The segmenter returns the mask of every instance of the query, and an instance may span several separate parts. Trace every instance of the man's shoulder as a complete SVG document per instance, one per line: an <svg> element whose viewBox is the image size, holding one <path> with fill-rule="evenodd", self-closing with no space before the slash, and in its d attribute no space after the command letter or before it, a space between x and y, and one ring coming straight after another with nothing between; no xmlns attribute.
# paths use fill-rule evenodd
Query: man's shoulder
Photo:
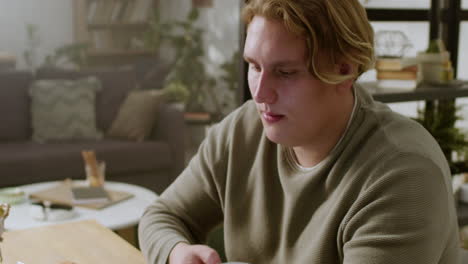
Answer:
<svg viewBox="0 0 468 264"><path fill-rule="evenodd" d="M365 121L361 133L362 137L360 147L360 154L355 157L360 160L361 165L365 164L370 169L369 173L374 174L378 179L382 175L392 171L399 173L406 171L419 172L429 175L437 174L446 178L450 172L447 161L440 147L437 142L429 132L419 123L409 118L392 111L387 107L375 103L374 105L364 109Z"/></svg>
<svg viewBox="0 0 468 264"><path fill-rule="evenodd" d="M432 135L420 124L416 121L393 111L381 110L369 110L368 114L372 116L376 123L376 134L382 144L392 150L403 153L410 153L417 154L429 158L440 158L444 157L439 145Z"/></svg>

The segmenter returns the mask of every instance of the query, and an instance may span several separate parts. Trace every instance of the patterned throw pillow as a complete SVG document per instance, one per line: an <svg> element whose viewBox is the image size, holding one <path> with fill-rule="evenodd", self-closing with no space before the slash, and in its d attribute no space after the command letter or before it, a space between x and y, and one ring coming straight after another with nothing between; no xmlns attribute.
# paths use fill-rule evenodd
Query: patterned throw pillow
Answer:
<svg viewBox="0 0 468 264"><path fill-rule="evenodd" d="M110 137L128 139L138 141L143 141L149 136L156 120L159 107L164 97L163 93L161 91L153 90L145 90L143 91L136 91L130 92L120 107L119 111L107 134Z"/></svg>
<svg viewBox="0 0 468 264"><path fill-rule="evenodd" d="M96 125L95 104L96 92L101 90L101 85L99 80L94 77L89 77L74 81L66 80L40 80L33 83L30 88L32 120L33 136L33 140L39 142L44 142L52 140L79 139L98 139L102 138L102 133L97 130Z"/></svg>

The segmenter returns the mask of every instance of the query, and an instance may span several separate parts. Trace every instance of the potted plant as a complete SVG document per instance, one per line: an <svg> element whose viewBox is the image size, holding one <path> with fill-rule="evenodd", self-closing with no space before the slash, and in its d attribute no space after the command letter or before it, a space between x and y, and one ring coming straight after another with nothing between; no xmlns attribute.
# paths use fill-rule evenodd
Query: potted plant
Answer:
<svg viewBox="0 0 468 264"><path fill-rule="evenodd" d="M419 63L419 82L423 82L433 84L440 84L447 83L453 80L453 71L450 59L450 53L446 49L441 39L438 39L430 41L428 48L425 52L419 52L417 55L417 59Z"/></svg>
<svg viewBox="0 0 468 264"><path fill-rule="evenodd" d="M455 126L456 121L463 119L457 113L459 109L455 105L454 100L441 100L434 102L427 102L424 111L419 111L418 116L415 120L422 124L436 140L440 146L449 164L452 174L456 174L464 172L468 172L468 142L465 133L460 129ZM452 155L456 152L458 159L454 160Z"/></svg>
<svg viewBox="0 0 468 264"><path fill-rule="evenodd" d="M65 64L69 63L78 68L82 68L87 65L87 60L86 51L89 46L87 43L71 43L73 44L68 44L55 49L54 53L50 55L46 56L43 67L57 67L61 64Z"/></svg>
<svg viewBox="0 0 468 264"><path fill-rule="evenodd" d="M162 90L165 98L177 108L182 111L186 110L185 109L185 106L190 96L190 92L186 85L183 83L179 81L173 81L165 86Z"/></svg>

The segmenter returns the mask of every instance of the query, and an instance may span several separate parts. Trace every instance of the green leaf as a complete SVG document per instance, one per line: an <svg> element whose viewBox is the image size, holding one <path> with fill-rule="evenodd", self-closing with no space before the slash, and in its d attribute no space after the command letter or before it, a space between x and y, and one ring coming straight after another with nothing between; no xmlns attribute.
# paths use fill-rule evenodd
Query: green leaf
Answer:
<svg viewBox="0 0 468 264"><path fill-rule="evenodd" d="M199 12L197 8L192 8L192 9L189 14L188 16L188 20L192 22L193 22L198 19L199 15Z"/></svg>

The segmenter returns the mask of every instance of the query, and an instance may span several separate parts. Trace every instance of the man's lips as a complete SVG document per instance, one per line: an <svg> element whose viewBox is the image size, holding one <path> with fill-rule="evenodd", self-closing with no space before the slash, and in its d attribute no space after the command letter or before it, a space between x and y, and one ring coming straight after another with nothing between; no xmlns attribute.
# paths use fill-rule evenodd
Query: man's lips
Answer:
<svg viewBox="0 0 468 264"><path fill-rule="evenodd" d="M279 114L271 112L262 112L261 114L264 120L270 123L278 122L286 116Z"/></svg>

